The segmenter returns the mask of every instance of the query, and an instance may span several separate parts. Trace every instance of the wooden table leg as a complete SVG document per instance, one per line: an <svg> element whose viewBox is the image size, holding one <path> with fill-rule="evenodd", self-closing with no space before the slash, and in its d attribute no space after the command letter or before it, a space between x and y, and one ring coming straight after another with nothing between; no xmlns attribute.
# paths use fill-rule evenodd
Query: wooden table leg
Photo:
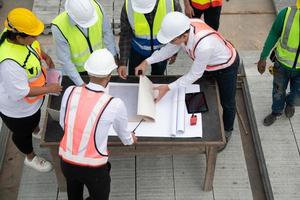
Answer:
<svg viewBox="0 0 300 200"><path fill-rule="evenodd" d="M217 157L217 148L215 147L209 146L211 147L206 147L206 170L204 183L203 190L206 191L211 191L212 189L214 176L215 170L216 161Z"/></svg>
<svg viewBox="0 0 300 200"><path fill-rule="evenodd" d="M51 157L52 155L53 164L52 162L55 171L58 187L59 191L62 192L66 192L66 183L65 178L62 173L60 163L60 157L58 155L58 147L56 146L52 146L54 147L50 147Z"/></svg>

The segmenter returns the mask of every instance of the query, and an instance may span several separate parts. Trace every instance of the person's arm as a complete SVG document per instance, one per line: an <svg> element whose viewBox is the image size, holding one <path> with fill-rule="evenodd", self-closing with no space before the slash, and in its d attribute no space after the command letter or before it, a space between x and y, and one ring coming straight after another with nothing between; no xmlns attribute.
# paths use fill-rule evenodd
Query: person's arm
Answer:
<svg viewBox="0 0 300 200"><path fill-rule="evenodd" d="M16 101L20 100L26 97L32 97L36 96L53 92L54 93L58 93L61 91L61 87L57 84L46 85L46 86L30 88L28 82L28 78L26 73L24 69L19 66L16 62L9 60L7 60L1 63L2 71L3 83L4 81L6 86L5 89L7 93L10 97L11 98Z"/></svg>
<svg viewBox="0 0 300 200"><path fill-rule="evenodd" d="M119 66L127 66L127 64L130 52L131 44L130 45L132 36L133 33L129 22L128 17L126 12L125 3L124 4L122 8L120 19L121 28L120 29L120 38L119 42L120 56Z"/></svg>
<svg viewBox="0 0 300 200"><path fill-rule="evenodd" d="M53 24L51 28L55 46L57 58L59 62L62 66L64 71L75 84L79 86L79 85L83 85L84 83L74 64L72 63L71 58L71 54L68 42L66 40L58 28L54 25Z"/></svg>
<svg viewBox="0 0 300 200"><path fill-rule="evenodd" d="M206 67L209 63L210 58L213 54L213 45L207 45L207 47L203 48L202 49L201 42L200 42L197 47L195 51L195 58L190 70L188 70L190 71L178 79L174 82L168 85L171 90L180 87L185 87L193 83L200 78L201 78L206 68Z"/></svg>
<svg viewBox="0 0 300 200"><path fill-rule="evenodd" d="M60 114L59 121L60 126L64 129L64 123L66 108L67 101L69 97L71 91L74 86L69 86L71 87L68 87L64 93L63 97L62 98L60 110Z"/></svg>
<svg viewBox="0 0 300 200"><path fill-rule="evenodd" d="M111 28L110 21L107 15L105 13L103 8L101 7L103 15L103 23L102 27L103 33L103 39L105 46L112 54L115 58L117 55L117 51L114 36Z"/></svg>
<svg viewBox="0 0 300 200"><path fill-rule="evenodd" d="M282 10L281 10L276 18L274 22L267 38L264 45L263 50L260 57L261 59L266 60L271 51L281 36L282 31L284 23L285 16L287 11L287 8L286 8Z"/></svg>
<svg viewBox="0 0 300 200"><path fill-rule="evenodd" d="M149 64L150 65L168 59L179 51L181 47L180 45L174 45L170 43L168 44L160 49L160 50L155 51L152 55L140 63L135 69L135 74L136 76L141 75L143 74L144 76L146 70ZM139 73L141 70L141 74Z"/></svg>
<svg viewBox="0 0 300 200"><path fill-rule="evenodd" d="M174 11L182 12L182 9L180 4L178 0L174 0Z"/></svg>
<svg viewBox="0 0 300 200"><path fill-rule="evenodd" d="M128 122L127 111L125 105L121 99L115 98L111 101L116 101L113 103L115 103L117 112L116 111L115 119L113 122L113 127L114 129L118 135L118 136L124 145L130 145L136 142L134 138L135 137L128 129ZM114 102L110 102L112 103Z"/></svg>
<svg viewBox="0 0 300 200"><path fill-rule="evenodd" d="M184 0L185 14L190 18L191 18L195 15L194 12L193 8L190 3L190 0Z"/></svg>

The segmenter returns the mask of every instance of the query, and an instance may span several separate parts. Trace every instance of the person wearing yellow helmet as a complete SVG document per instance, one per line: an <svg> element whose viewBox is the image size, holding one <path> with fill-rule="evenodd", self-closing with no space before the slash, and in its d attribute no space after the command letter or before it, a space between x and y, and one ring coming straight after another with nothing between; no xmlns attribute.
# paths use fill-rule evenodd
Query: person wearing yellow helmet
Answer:
<svg viewBox="0 0 300 200"><path fill-rule="evenodd" d="M40 108L47 93L59 93L62 89L59 84L52 84L46 85L46 77L45 68L41 66L41 60L43 59L49 67L54 67L52 60L47 54L40 49L39 43L36 39L41 34L44 29L44 25L31 11L24 8L16 8L10 11L4 23L5 29L1 35L0 42L0 115L4 123L12 132L12 140L19 150L26 155L24 163L28 166L42 172L46 172L52 169L51 163L43 158L35 155L32 144L32 133L39 123L41 113Z"/></svg>
<svg viewBox="0 0 300 200"><path fill-rule="evenodd" d="M299 33L300 26L300 0L296 0L296 5L284 8L278 14L273 24L267 39L266 39L263 50L260 56L260 59L257 65L258 70L262 75L265 71L266 65L266 60L272 49L275 54L275 58L273 80L272 105L272 112L266 116L263 122L264 126L271 126L284 111L286 118L292 118L295 112L295 106L300 105L300 31ZM290 85L290 93L286 92L288 84Z"/></svg>

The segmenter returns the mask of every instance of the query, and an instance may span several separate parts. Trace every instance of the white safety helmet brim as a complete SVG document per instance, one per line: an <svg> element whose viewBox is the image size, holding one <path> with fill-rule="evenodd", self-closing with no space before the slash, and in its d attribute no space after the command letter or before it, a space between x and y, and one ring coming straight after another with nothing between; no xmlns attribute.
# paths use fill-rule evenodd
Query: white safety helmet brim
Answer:
<svg viewBox="0 0 300 200"><path fill-rule="evenodd" d="M146 14L152 12L156 4L156 1L158 0L131 0L133 10L136 12Z"/></svg>
<svg viewBox="0 0 300 200"><path fill-rule="evenodd" d="M84 69L86 70L89 75L96 77L106 77L112 73L112 71L116 69L117 67L113 55L106 49L100 49L95 51L94 51L87 60L84 65Z"/></svg>
<svg viewBox="0 0 300 200"><path fill-rule="evenodd" d="M92 26L96 23L98 19L98 15L97 12L92 3L90 0L86 0L87 2L80 1L76 0L66 0L65 5L65 9L66 11L73 21L81 27L84 28L88 28Z"/></svg>
<svg viewBox="0 0 300 200"><path fill-rule="evenodd" d="M162 22L161 27L157 35L157 37L158 41L162 44L166 44L170 42L174 39L179 36L185 32L190 29L190 22L189 18L182 13L178 12L169 12L164 18Z"/></svg>

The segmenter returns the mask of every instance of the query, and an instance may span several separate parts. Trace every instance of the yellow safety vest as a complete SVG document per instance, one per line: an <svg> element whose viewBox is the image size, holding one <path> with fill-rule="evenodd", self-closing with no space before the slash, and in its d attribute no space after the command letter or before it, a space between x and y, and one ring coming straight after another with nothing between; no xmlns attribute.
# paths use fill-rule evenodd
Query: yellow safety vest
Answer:
<svg viewBox="0 0 300 200"><path fill-rule="evenodd" d="M215 7L222 6L222 0L191 0L192 6L200 10L204 10L210 7Z"/></svg>
<svg viewBox="0 0 300 200"><path fill-rule="evenodd" d="M282 33L276 47L276 57L279 62L286 66L290 68L293 68L295 62L295 67L296 69L300 69L300 55L297 60L298 61L295 61L296 57L296 54L300 44L300 33L299 29L300 27L299 23L300 17L300 10L295 7L289 7L286 14L283 27Z"/></svg>
<svg viewBox="0 0 300 200"><path fill-rule="evenodd" d="M98 19L96 23L92 26L88 28L88 36L86 37L81 31L78 25L74 25L70 23L70 19L66 11L57 16L51 23L56 26L60 31L65 38L69 45L70 50L71 54L71 59L75 66L78 72L84 72L85 70L83 66L85 62L93 51L100 49L104 47L102 33L103 15L102 11L100 7L97 3L93 1L93 4L96 9L98 15Z"/></svg>
<svg viewBox="0 0 300 200"><path fill-rule="evenodd" d="M159 43L157 39L157 35L160 29L163 18L170 12L174 11L174 4L173 0L158 0L158 3L153 23L152 28L149 24L144 14L135 12L132 7L131 0L126 0L126 10L129 22L134 34L131 43L132 48L144 56L149 56L156 50L162 47L162 44Z"/></svg>
<svg viewBox="0 0 300 200"><path fill-rule="evenodd" d="M32 45L24 46L26 45L18 45L7 41L7 39L1 44L0 49L0 63L6 60L11 60L15 62L26 71L27 74L29 87L41 87L45 85L46 77L46 73L45 68L42 67L40 62L41 56L40 52L41 54L40 46L38 41L34 41ZM25 100L29 103L31 104L42 98L43 98L44 95L38 95L40 96L30 97L26 97Z"/></svg>

